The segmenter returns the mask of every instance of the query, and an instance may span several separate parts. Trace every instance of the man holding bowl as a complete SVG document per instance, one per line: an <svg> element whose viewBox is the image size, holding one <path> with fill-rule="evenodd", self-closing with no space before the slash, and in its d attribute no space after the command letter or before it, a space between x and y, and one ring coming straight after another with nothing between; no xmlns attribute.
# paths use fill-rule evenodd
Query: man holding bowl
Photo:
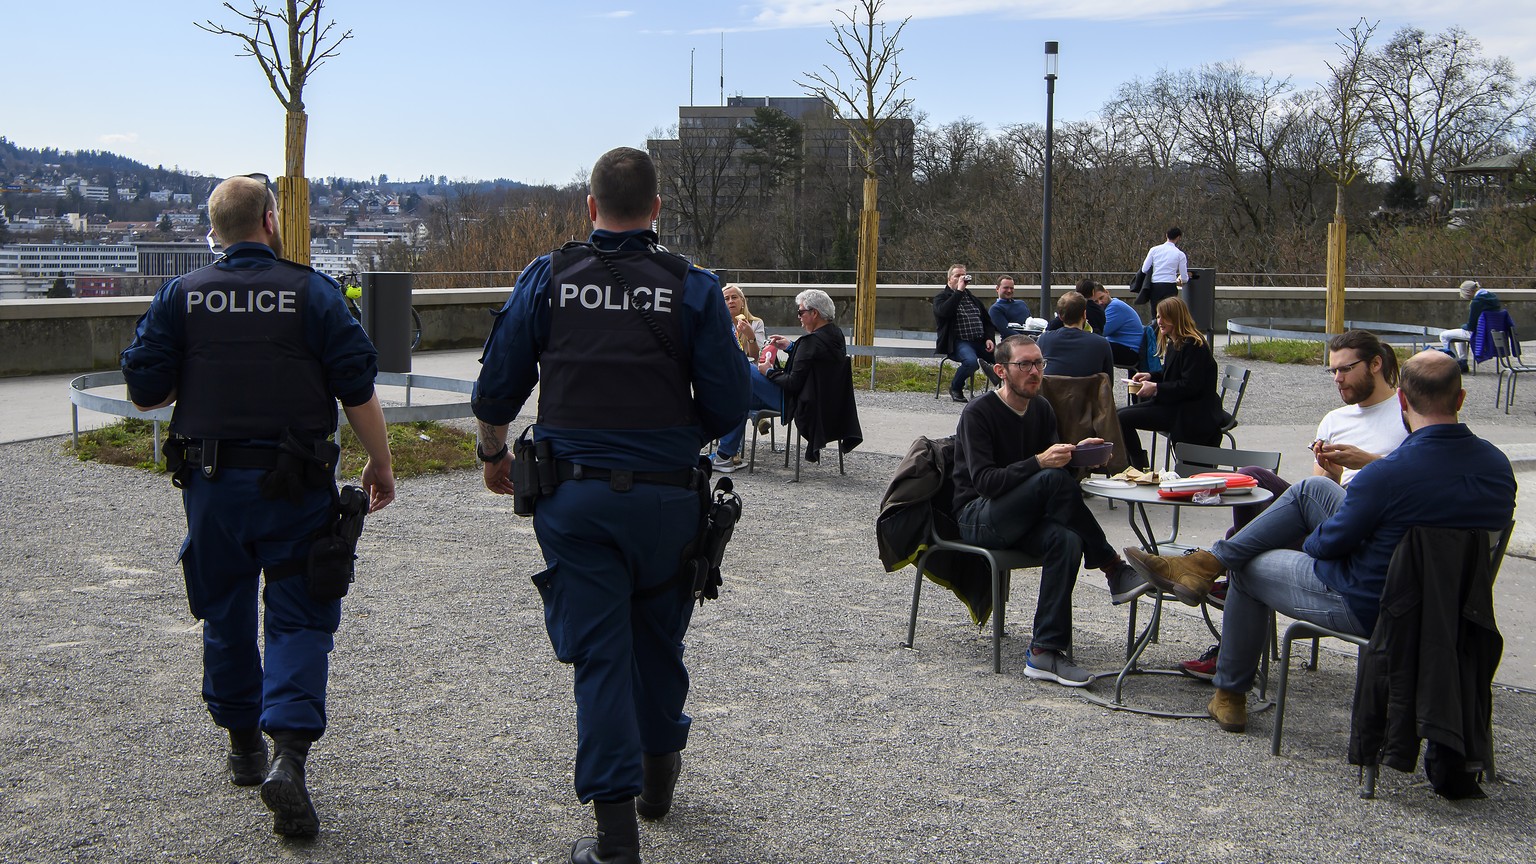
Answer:
<svg viewBox="0 0 1536 864"><path fill-rule="evenodd" d="M1105 573L1114 603L1131 600L1147 586L1116 552L1084 502L1075 477L1065 468L1103 465L1113 453L1101 438L1088 438L1076 444L1060 443L1056 416L1049 402L1039 395L1046 360L1031 338L1017 334L1004 339L997 349L994 370L1001 380L1000 387L967 404L958 422L953 470L955 515L964 542L992 549L1016 549L1045 559L1025 675L1073 687L1087 686L1091 675L1072 662L1072 594L1080 561ZM1084 455L1073 461L1080 447Z"/></svg>

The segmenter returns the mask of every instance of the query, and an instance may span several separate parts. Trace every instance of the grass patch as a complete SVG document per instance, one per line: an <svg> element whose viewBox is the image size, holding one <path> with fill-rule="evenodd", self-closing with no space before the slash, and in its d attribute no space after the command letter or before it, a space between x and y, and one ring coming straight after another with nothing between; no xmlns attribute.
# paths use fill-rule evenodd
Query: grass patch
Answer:
<svg viewBox="0 0 1536 864"><path fill-rule="evenodd" d="M475 436L471 433L432 420L390 424L387 428L394 473L396 479L475 468L480 465L474 454ZM339 438L342 448L342 477L356 477L362 472L367 456L351 427L342 427Z"/></svg>
<svg viewBox="0 0 1536 864"><path fill-rule="evenodd" d="M66 453L72 451L80 461L93 461L148 470L163 474L164 466L155 464L152 421L129 417L101 428L79 434L79 448L72 447L72 442L66 441L64 446Z"/></svg>
<svg viewBox="0 0 1536 864"><path fill-rule="evenodd" d="M883 359L876 366L876 390L890 392L933 392L935 384L936 369L934 365L926 365L915 362ZM856 389L869 389L869 370L855 367L853 371L853 381ZM977 387L984 387L982 377L979 372L972 376ZM950 366L945 372L946 386L954 371Z"/></svg>
<svg viewBox="0 0 1536 864"><path fill-rule="evenodd" d="M1223 350L1227 357L1241 360L1253 359L1276 363L1321 366L1325 365L1326 353L1326 343L1306 340L1256 340L1249 344L1232 340ZM1413 352L1409 347L1393 346L1400 363L1412 356Z"/></svg>
<svg viewBox="0 0 1536 864"><path fill-rule="evenodd" d="M425 421L391 424L387 428L396 479L475 468L479 465L474 455L475 438L473 434L441 423ZM105 427L81 434L78 450L66 440L65 453L72 452L80 461L94 461L163 473L163 466L155 464L152 436L153 422L135 418L125 418ZM355 478L360 474L367 457L351 428L343 427L340 433L343 478Z"/></svg>

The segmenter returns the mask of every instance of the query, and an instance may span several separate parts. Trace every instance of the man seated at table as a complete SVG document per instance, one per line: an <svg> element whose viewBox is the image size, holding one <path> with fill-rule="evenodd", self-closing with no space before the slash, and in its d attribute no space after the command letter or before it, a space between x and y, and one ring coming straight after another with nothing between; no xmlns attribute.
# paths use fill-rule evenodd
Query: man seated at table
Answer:
<svg viewBox="0 0 1536 864"><path fill-rule="evenodd" d="M1138 549L1125 549L1133 567L1157 587L1194 606L1201 602L1218 576L1231 570L1213 697L1207 711L1224 731L1241 732L1246 728L1246 698L1268 639L1269 610L1341 631L1367 637L1374 627L1389 563L1398 543L1412 526L1497 530L1507 527L1514 509L1516 484L1508 458L1492 444L1474 435L1456 416L1465 397L1456 360L1438 351L1425 351L1403 364L1397 399L1411 434L1394 452L1363 467L1346 490L1328 478L1314 475L1289 488L1272 506L1229 539L1181 557L1151 556ZM1303 538L1302 551L1286 548Z"/></svg>
<svg viewBox="0 0 1536 864"><path fill-rule="evenodd" d="M1328 344L1328 371L1344 405L1329 412L1320 422L1312 448L1314 458L1313 475L1324 476L1347 488L1359 469L1396 449L1407 435L1397 401L1398 362L1394 351L1367 330L1351 330L1333 337ZM1179 663L1180 670L1193 677L1210 680L1215 676L1219 645L1210 647L1200 658ZM1279 496L1291 485L1274 472L1264 468L1244 467L1237 470L1255 478L1259 486ZM1234 507L1231 535L1258 516L1272 502ZM1223 600L1227 586L1218 581L1211 595Z"/></svg>
<svg viewBox="0 0 1536 864"><path fill-rule="evenodd" d="M1085 377L1103 372L1113 378L1115 371L1112 349L1106 338L1085 329L1088 300L1077 292L1068 292L1060 297L1057 304L1058 316L1065 326L1042 334L1038 340L1039 347L1049 365L1051 375Z"/></svg>
<svg viewBox="0 0 1536 864"><path fill-rule="evenodd" d="M1095 285L1092 301L1103 309L1105 317L1105 327L1103 334L1111 343L1115 364L1140 368L1145 329L1137 312L1127 303L1111 296L1102 285Z"/></svg>
<svg viewBox="0 0 1536 864"><path fill-rule="evenodd" d="M1116 553L1086 505L1076 480L1065 468L1076 447L1103 441L1092 437L1076 444L1059 443L1056 418L1049 402L1039 395L1045 361L1034 341L1024 335L1008 336L997 348L995 370L1001 381L1000 388L968 403L958 422L953 468L955 516L964 542L994 549L1016 549L1045 559L1025 675L1078 688L1089 683L1090 675L1072 663L1072 595L1080 560L1105 572L1114 603L1124 602L1138 595L1144 583Z"/></svg>
<svg viewBox="0 0 1536 864"><path fill-rule="evenodd" d="M1095 293L1104 287L1094 279L1085 277L1077 283L1074 290L1089 301L1086 310L1087 329L1100 335L1104 334L1106 325L1104 310L1100 304L1095 301ZM1051 319L1046 328L1046 332L1057 330L1065 326L1058 313Z"/></svg>
<svg viewBox="0 0 1536 864"><path fill-rule="evenodd" d="M992 322L1000 339L1020 332L1026 326L1030 317L1030 310L1024 302L1015 298L1015 281L1013 277L1005 275L998 280L996 287L997 299L988 309L988 315Z"/></svg>

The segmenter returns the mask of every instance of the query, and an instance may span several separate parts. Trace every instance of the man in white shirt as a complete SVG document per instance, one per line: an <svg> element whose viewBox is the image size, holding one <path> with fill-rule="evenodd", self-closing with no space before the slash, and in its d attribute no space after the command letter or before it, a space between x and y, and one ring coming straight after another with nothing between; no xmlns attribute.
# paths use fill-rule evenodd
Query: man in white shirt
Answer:
<svg viewBox="0 0 1536 864"><path fill-rule="evenodd" d="M1345 488L1362 467L1394 451L1408 435L1397 398L1398 363L1394 352L1369 331L1351 330L1330 339L1328 368L1344 405L1327 413L1318 426L1316 438L1311 447L1314 458L1313 475L1328 477ZM1193 677L1209 680L1214 676L1218 646L1213 646L1199 659L1180 662L1180 669ZM1248 467L1239 471L1255 478L1260 486L1273 492L1276 500L1291 485L1268 469ZM1233 507L1234 524L1228 538L1261 513L1268 504ZM1225 583L1218 583L1211 593L1224 600Z"/></svg>
<svg viewBox="0 0 1536 864"><path fill-rule="evenodd" d="M1150 284L1147 294L1151 308L1155 310L1159 302L1166 297L1176 296L1180 286L1188 282L1189 278L1187 257L1178 244L1183 232L1177 227L1171 227L1166 233L1166 243L1150 248L1140 270L1144 272L1150 271Z"/></svg>

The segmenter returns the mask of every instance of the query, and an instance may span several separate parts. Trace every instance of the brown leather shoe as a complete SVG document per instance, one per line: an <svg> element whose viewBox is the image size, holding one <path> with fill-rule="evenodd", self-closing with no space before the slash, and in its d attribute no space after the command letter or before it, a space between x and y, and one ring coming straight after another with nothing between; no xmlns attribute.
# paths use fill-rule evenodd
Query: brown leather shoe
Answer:
<svg viewBox="0 0 1536 864"><path fill-rule="evenodd" d="M1246 694L1238 693L1218 688L1208 706L1208 713L1224 731L1240 733L1245 732L1247 719Z"/></svg>
<svg viewBox="0 0 1536 864"><path fill-rule="evenodd" d="M1154 556L1134 547L1127 547L1123 550L1127 560L1134 569L1160 590L1174 595L1187 605L1198 606L1205 600L1216 580L1227 571L1225 565L1208 551L1194 550L1180 557Z"/></svg>

